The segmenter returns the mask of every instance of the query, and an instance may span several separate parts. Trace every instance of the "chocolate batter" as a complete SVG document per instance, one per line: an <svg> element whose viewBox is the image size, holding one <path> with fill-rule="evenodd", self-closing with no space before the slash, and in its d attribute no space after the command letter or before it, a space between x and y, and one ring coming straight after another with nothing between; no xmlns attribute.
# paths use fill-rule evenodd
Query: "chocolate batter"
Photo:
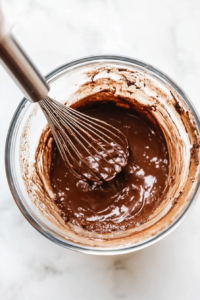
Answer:
<svg viewBox="0 0 200 300"><path fill-rule="evenodd" d="M65 222L69 222L90 231L101 233L106 233L121 230L125 230L130 227L134 227L144 223L155 210L163 200L168 173L169 163L167 146L163 135L159 129L153 126L153 124L141 118L135 111L116 106L112 101L106 102L83 107L82 112L92 117L97 118L111 124L123 132L129 140L130 152L128 163L116 177L110 181L98 186L88 182L80 180L73 176L63 162L56 145L53 146L53 152L51 166L51 182L55 195L55 202L61 211L61 216Z"/></svg>

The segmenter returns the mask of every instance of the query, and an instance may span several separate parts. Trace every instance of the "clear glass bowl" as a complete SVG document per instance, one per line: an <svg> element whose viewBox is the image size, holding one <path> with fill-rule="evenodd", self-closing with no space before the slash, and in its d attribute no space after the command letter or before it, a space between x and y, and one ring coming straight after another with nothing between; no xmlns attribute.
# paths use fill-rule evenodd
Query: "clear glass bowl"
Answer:
<svg viewBox="0 0 200 300"><path fill-rule="evenodd" d="M5 157L6 170L8 182L13 196L19 208L27 220L42 234L52 241L66 248L85 253L107 255L118 254L132 252L148 246L159 240L168 234L177 227L189 211L197 198L197 194L200 185L198 180L194 191L190 200L183 208L176 220L157 234L153 235L147 239L132 244L130 243L122 245L112 245L106 248L81 244L75 241L71 241L40 213L34 204L30 200L25 187L21 172L19 159L20 141L23 129L30 115L33 111L34 107L25 97L19 105L11 122L7 138ZM131 68L147 74L162 85L166 85L171 86L182 99L193 113L199 132L200 126L199 119L191 102L184 92L167 76L160 71L149 65L140 61L134 59L116 56L110 56L97 56L80 59L61 66L49 74L46 78L51 86L51 96L57 100L63 102L74 93L77 89L86 79L84 75L85 70L88 70L90 66L94 67L98 63L107 64L113 64L121 68ZM36 124L35 131L32 138L37 144L41 130L47 123L42 115L40 125Z"/></svg>

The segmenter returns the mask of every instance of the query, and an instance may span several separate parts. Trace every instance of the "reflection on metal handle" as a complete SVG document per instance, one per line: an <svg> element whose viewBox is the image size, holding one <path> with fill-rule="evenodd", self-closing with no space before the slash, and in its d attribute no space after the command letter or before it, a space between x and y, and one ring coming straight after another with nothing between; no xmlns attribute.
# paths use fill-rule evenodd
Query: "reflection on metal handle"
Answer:
<svg viewBox="0 0 200 300"><path fill-rule="evenodd" d="M24 52L18 43L13 36L9 34L2 39L0 43L0 58L5 66L20 86L26 95L28 99L33 102L37 102L47 96L49 89L49 87L44 78L39 72Z"/></svg>

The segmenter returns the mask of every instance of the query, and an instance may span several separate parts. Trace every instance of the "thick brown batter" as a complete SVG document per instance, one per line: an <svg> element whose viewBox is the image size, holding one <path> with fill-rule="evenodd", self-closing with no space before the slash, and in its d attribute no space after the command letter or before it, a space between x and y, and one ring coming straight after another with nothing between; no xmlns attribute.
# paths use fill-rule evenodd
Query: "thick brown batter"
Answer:
<svg viewBox="0 0 200 300"><path fill-rule="evenodd" d="M61 217L67 222L77 225L90 231L94 231L100 233L106 233L119 230L123 230L143 224L159 205L163 199L168 173L169 162L168 161L168 152L165 140L162 133L149 122L145 121L133 111L120 107L115 106L111 101L86 108L82 111L89 116L103 120L121 130L128 137L130 148L130 154L128 163L121 173L118 174L114 179L99 186L96 186L85 181L80 180L74 177L63 163L58 150L54 144L51 168L51 182L55 195L55 201L61 212Z"/></svg>

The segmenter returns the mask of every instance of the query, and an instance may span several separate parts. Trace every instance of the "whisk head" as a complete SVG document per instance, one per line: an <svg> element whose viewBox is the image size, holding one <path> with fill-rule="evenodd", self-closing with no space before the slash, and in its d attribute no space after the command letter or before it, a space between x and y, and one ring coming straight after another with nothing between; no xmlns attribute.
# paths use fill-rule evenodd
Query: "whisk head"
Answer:
<svg viewBox="0 0 200 300"><path fill-rule="evenodd" d="M129 152L128 140L121 131L110 125L100 120L93 118L60 103L47 96L47 97L38 102L45 115L53 135L56 144L63 160L73 175L80 179L96 182L100 182L103 180L108 181L115 177L115 175L121 171L122 167L126 165L127 163Z"/></svg>

